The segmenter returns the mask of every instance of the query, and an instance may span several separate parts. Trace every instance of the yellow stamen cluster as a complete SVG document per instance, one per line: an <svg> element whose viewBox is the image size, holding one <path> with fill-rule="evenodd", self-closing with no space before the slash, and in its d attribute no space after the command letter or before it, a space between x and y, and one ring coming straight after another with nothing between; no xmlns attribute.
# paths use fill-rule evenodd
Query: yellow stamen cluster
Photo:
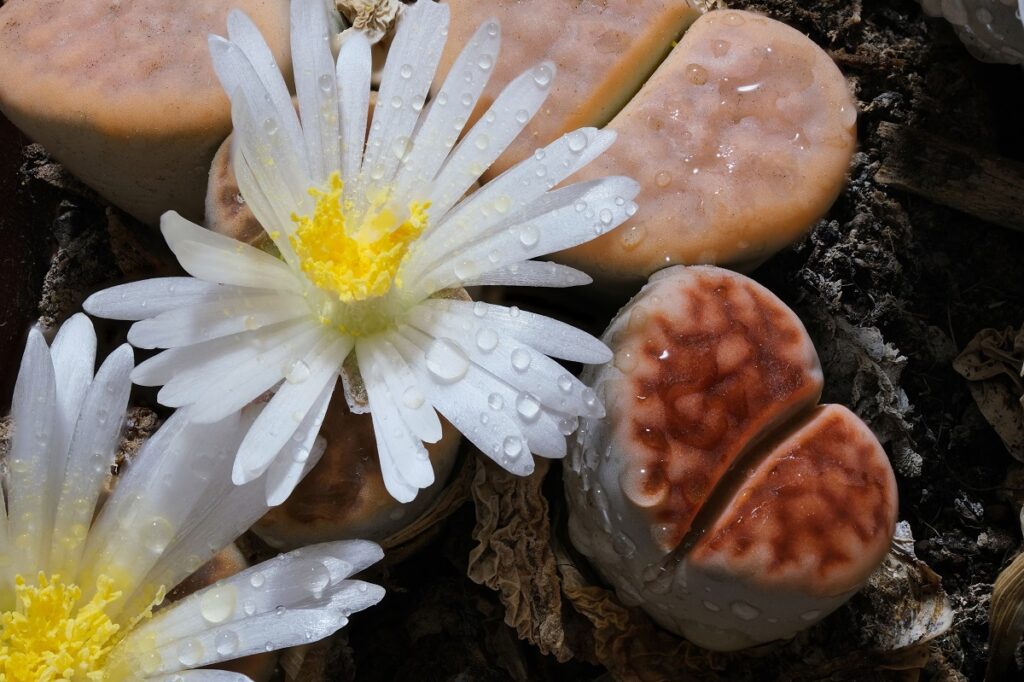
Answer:
<svg viewBox="0 0 1024 682"><path fill-rule="evenodd" d="M377 205L368 210L358 225L348 224L354 210L350 202L342 202L343 184L338 173L333 173L326 190L312 188L309 193L317 200L312 216L291 215L298 228L290 237L290 242L301 263L302 270L318 288L335 293L344 304L363 301L385 295L394 284L401 287L396 275L412 244L426 227L428 203L414 203L409 206L409 217L402 221L391 209Z"/></svg>
<svg viewBox="0 0 1024 682"><path fill-rule="evenodd" d="M95 594L87 603L79 605L83 592L76 584L65 584L57 574L49 578L40 572L37 586L27 584L22 576L16 576L16 610L0 613L0 682L50 682L58 680L104 680L104 662L112 647L117 643L119 627L106 615L106 607L122 595L113 589L114 581L106 576L99 577Z"/></svg>

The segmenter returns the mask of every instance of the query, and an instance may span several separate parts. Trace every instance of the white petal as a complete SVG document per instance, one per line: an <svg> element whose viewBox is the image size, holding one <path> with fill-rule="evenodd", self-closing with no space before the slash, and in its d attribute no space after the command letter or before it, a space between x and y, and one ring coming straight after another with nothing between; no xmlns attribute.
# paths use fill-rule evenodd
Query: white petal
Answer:
<svg viewBox="0 0 1024 682"><path fill-rule="evenodd" d="M327 386L335 383L342 363L354 344L352 338L332 333L321 336L312 352L295 362L302 364L292 370L294 378L290 381L286 379L256 420L244 438L234 462L233 479L236 484L246 483L263 474L276 455L289 441L318 401Z"/></svg>
<svg viewBox="0 0 1024 682"><path fill-rule="evenodd" d="M325 184L331 173L339 170L340 165L338 96L334 62L331 50L327 4L322 0L296 0L291 3L291 43L294 79L309 167L309 176L317 186Z"/></svg>
<svg viewBox="0 0 1024 682"><path fill-rule="evenodd" d="M372 345L360 344L357 350L360 372L367 390L382 476L386 487L393 497L401 502L411 501L417 491L430 485L434 480L433 469L425 448L409 429L397 408L398 397L391 394L384 379L387 367L376 358L376 354L371 351Z"/></svg>
<svg viewBox="0 0 1024 682"><path fill-rule="evenodd" d="M533 349L529 344L509 337L485 320L479 319L468 310L461 314L450 313L439 315L432 314L431 309L422 306L410 312L408 322L434 338L442 337L467 339L462 346L474 363L518 392L517 398L531 396L548 409L569 415L604 416L600 403L594 399L585 400L592 392L556 362Z"/></svg>
<svg viewBox="0 0 1024 682"><path fill-rule="evenodd" d="M144 679L159 682L252 682L251 678L243 674L228 671L211 669L199 669L197 670L183 670L168 674L144 677Z"/></svg>
<svg viewBox="0 0 1024 682"><path fill-rule="evenodd" d="M293 294L265 293L248 291L233 297L224 297L219 301L178 308L136 323L129 329L128 340L137 348L171 348L190 345L249 330L253 330L310 314L303 297Z"/></svg>
<svg viewBox="0 0 1024 682"><path fill-rule="evenodd" d="M530 260L512 264L463 280L463 287L478 286L523 286L557 288L563 288L590 284L593 280L589 275L577 269L547 261L534 261Z"/></svg>
<svg viewBox="0 0 1024 682"><path fill-rule="evenodd" d="M449 6L433 2L418 2L406 8L399 21L395 37L390 48L381 81L381 86L365 151L362 172L374 182L389 182L393 177L404 151L404 144L410 141L423 104L434 76L445 42L449 18ZM396 154L396 144L403 148Z"/></svg>
<svg viewBox="0 0 1024 682"><path fill-rule="evenodd" d="M533 471L534 465L527 449L522 445L525 441L520 422L509 414L506 398L499 395L502 404L495 408L490 407L494 402L490 393L479 388L493 382L480 369L470 364L463 379L454 383L439 380L435 375L426 369L426 361L421 339L423 333L407 328L402 328L388 337L420 378L424 385L429 386L428 396L432 404L468 439L487 456L498 462L507 469L519 475L527 475ZM505 454L506 445L516 453L514 457ZM417 337L417 343L413 342L407 335ZM487 424L482 418L486 414Z"/></svg>
<svg viewBox="0 0 1024 682"><path fill-rule="evenodd" d="M432 181L455 145L492 73L499 54L501 38L498 22L491 21L482 25L469 41L451 68L443 85L433 98L423 122L415 136L412 149L396 175L394 200L400 205L419 199L415 195Z"/></svg>
<svg viewBox="0 0 1024 682"><path fill-rule="evenodd" d="M47 494L55 487L51 477L53 456L64 456L64 452L56 453L59 437L54 428L57 416L57 403L54 371L49 350L38 329L33 328L29 334L14 391L11 412L14 429L10 451L7 458L8 532L10 541L17 550L11 558L13 573L31 577L42 568L43 552L48 550L56 500Z"/></svg>
<svg viewBox="0 0 1024 682"><path fill-rule="evenodd" d="M326 446L325 439L317 438L336 386L335 382L327 384L299 427L291 442L285 445L270 465L264 477L267 505L274 506L283 503L302 479L316 464L322 456Z"/></svg>
<svg viewBox="0 0 1024 682"><path fill-rule="evenodd" d="M239 292L252 292L252 290L226 286L189 277L164 277L144 280L112 287L93 294L82 304L86 312L97 317L119 320L142 320L180 307L218 300L224 296L232 296Z"/></svg>
<svg viewBox="0 0 1024 682"><path fill-rule="evenodd" d="M427 443L437 443L442 437L442 428L439 418L426 399L424 388L401 356L385 336L361 340L357 350L379 366L388 390L393 397L403 420L416 437Z"/></svg>
<svg viewBox="0 0 1024 682"><path fill-rule="evenodd" d="M555 67L552 62L543 62L516 78L501 92L487 112L473 127L459 144L435 179L431 196L431 214L437 221L450 209L508 147L538 110L548 96Z"/></svg>
<svg viewBox="0 0 1024 682"><path fill-rule="evenodd" d="M490 233L465 246L446 254L434 268L408 289L421 295L429 289L434 291L458 284L464 279L472 279L491 270L567 248L588 241L627 220L632 198L640 191L637 183L629 178L611 177L591 182L580 183L546 194L529 209L517 215L514 222L496 225Z"/></svg>
<svg viewBox="0 0 1024 682"><path fill-rule="evenodd" d="M179 406L189 405L188 418L195 421L207 423L218 421L231 414L240 410L284 378L290 366L308 356L309 352L324 335L335 333L315 323L304 321L290 324L299 331L294 337L283 343L267 349L227 372L211 376L205 381L184 381L180 386L169 381L157 395L164 404L175 403ZM174 398L166 397L163 391L172 386Z"/></svg>
<svg viewBox="0 0 1024 682"><path fill-rule="evenodd" d="M56 509L48 570L71 579L75 577L86 538L85 530L91 525L97 500L115 460L131 386L130 375L133 365L132 348L126 343L109 355L100 368L81 404L81 412L70 445L65 468L61 466L59 486L53 499L59 500Z"/></svg>
<svg viewBox="0 0 1024 682"><path fill-rule="evenodd" d="M170 673L188 666L208 665L223 660L283 647L315 641L331 634L347 623L348 615L377 603L384 595L383 589L372 584L346 579L363 555L383 556L374 543L355 542L331 543L304 548L263 563L197 592L174 604L130 633L110 658L129 664L133 653L154 650L161 661L154 672Z"/></svg>
<svg viewBox="0 0 1024 682"><path fill-rule="evenodd" d="M282 261L252 246L213 232L189 222L176 213L172 211L164 214L161 220L161 229L169 245L183 268L195 277L208 281L245 287L279 289L298 292L302 292L302 284Z"/></svg>
<svg viewBox="0 0 1024 682"><path fill-rule="evenodd" d="M336 70L336 79L340 94L339 99L341 122L341 176L347 182L354 181L360 171L366 134L371 82L372 63L370 46L364 34L358 30L346 33L340 49ZM352 188L346 186L346 195L348 198Z"/></svg>
<svg viewBox="0 0 1024 682"><path fill-rule="evenodd" d="M61 387L57 394L57 411L61 440L58 451L66 451L75 427L84 397L93 378L96 358L96 336L91 321L81 312L69 318L60 328L55 337L50 351L54 369L55 385ZM63 458L54 458L58 476L63 474Z"/></svg>
<svg viewBox="0 0 1024 682"><path fill-rule="evenodd" d="M527 344L545 355L586 364L601 364L612 360L612 353L604 343L592 336L570 325L548 317L514 308L478 302L433 299L423 302L424 307L443 313L463 316L472 315L494 327L502 335L506 335Z"/></svg>

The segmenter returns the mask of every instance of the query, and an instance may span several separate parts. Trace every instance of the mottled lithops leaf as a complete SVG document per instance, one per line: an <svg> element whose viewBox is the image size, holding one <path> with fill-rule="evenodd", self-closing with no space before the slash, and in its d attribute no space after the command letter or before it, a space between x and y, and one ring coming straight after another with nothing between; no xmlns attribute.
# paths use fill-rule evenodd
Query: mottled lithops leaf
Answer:
<svg viewBox="0 0 1024 682"><path fill-rule="evenodd" d="M576 548L589 558L625 604L642 606L659 624L705 647L729 651L791 636L827 616L860 589L888 551L896 519L896 483L888 458L872 431L847 408L837 405L815 407L822 389L821 365L798 317L766 289L746 277L712 266L669 268L658 273L612 322L603 338L616 355L611 363L588 367L581 377L606 404L607 418L583 420L564 469L571 539Z"/></svg>
<svg viewBox="0 0 1024 682"><path fill-rule="evenodd" d="M1021 377L1021 369L1024 364L1024 328L1017 330L1008 327L1004 330L984 329L974 337L954 363L954 369L970 382L969 387L979 409L1000 437L1011 455L1020 461L1024 461L1024 383Z"/></svg>

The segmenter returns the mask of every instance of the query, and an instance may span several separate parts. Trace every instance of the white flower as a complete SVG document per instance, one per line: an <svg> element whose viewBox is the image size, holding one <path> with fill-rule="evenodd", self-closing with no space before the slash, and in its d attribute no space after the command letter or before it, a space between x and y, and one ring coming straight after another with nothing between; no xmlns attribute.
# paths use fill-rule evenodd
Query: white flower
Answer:
<svg viewBox="0 0 1024 682"><path fill-rule="evenodd" d="M445 289L477 285L572 286L591 282L585 274L564 266L530 259L579 244L617 226L636 210L637 182L620 176L554 188L609 147L615 134L587 127L568 134L466 197L467 192L542 106L555 75L552 63L542 62L511 82L477 123L458 141L497 59L501 32L496 22L485 23L472 37L428 107L425 102L447 34L448 6L422 0L403 12L385 67L377 105L365 145L371 64L369 43L358 31L347 34L335 64L330 48L334 20L322 0L295 0L292 4L292 57L301 124L271 54L252 23L238 11L228 17L228 39L210 37L214 66L233 103L235 169L242 195L281 253L277 257L189 223L174 213L164 215L162 233L190 278L155 279L116 287L91 296L84 306L92 315L137 321L128 337L138 347L171 349L140 365L132 378L143 385L164 385L158 399L198 421L217 421L269 390L277 391L246 437L235 460L234 481L241 484L263 473L319 395L332 390L345 359L354 352L374 426L384 482L395 499L408 501L435 479L423 442L436 442L442 434L438 411L486 454L517 475L533 471L532 454L561 458L578 416L604 414L592 392L547 356L587 363L607 362L612 354L600 341L563 323L516 309L437 296ZM345 396L360 412L360 390L348 382Z"/></svg>
<svg viewBox="0 0 1024 682"><path fill-rule="evenodd" d="M308 547L258 565L159 609L163 596L243 532L267 510L265 479L234 487L230 477L230 459L252 416L238 413L215 424L193 424L175 414L142 447L104 503L101 493L116 455L131 384L132 351L126 344L112 353L93 376L97 341L89 319L80 313L64 324L49 349L37 329L30 333L15 390L12 408L13 435L2 479L7 504L0 493L0 681L29 682L56 680L246 680L243 675L213 670L182 671L260 652L305 643L330 635L347 622L347 615L378 602L384 596L381 587L345 578L382 558L380 547L365 541L337 542ZM297 456L299 443L286 456L313 464L319 454Z"/></svg>

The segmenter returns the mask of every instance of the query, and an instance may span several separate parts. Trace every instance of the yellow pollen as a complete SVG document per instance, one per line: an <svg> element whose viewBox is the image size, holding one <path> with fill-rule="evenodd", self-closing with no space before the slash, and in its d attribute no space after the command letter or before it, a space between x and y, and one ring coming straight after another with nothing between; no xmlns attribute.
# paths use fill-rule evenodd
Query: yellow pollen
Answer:
<svg viewBox="0 0 1024 682"><path fill-rule="evenodd" d="M105 575L99 577L95 594L88 603L79 605L83 592L77 585L64 583L58 575L48 577L40 572L37 586L28 585L22 576L16 576L16 610L0 613L0 682L51 682L57 680L104 680L103 666L108 654L117 641L120 627L107 616L105 608L122 595L113 588L114 581Z"/></svg>
<svg viewBox="0 0 1024 682"><path fill-rule="evenodd" d="M313 188L308 191L317 201L312 216L291 216L298 227L289 239L307 277L318 287L336 294L339 300L346 303L368 300L386 294L393 285L402 286L397 273L411 246L426 227L429 202L409 204L409 218L402 220L392 211L376 201L357 226L349 224L353 210L352 202L343 202L341 196L343 184L336 171L330 177L327 190Z"/></svg>

